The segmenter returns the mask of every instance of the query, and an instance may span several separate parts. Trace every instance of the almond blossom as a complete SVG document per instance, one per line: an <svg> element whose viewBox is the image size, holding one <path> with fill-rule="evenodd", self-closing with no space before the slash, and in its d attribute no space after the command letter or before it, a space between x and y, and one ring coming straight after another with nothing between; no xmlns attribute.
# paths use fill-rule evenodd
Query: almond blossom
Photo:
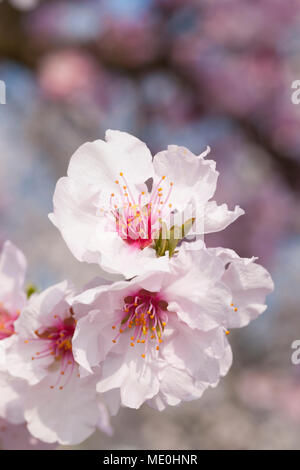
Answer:
<svg viewBox="0 0 300 470"><path fill-rule="evenodd" d="M9 241L5 241L0 257L0 387L1 391L0 400L0 417L12 424L20 424L24 422L23 407L23 402L22 397L28 386L24 380L17 379L11 376L7 371L5 355L8 347L15 332L15 323L26 303L26 294L24 290L24 282L27 264L23 253Z"/></svg>
<svg viewBox="0 0 300 470"><path fill-rule="evenodd" d="M173 145L153 158L147 146L138 139L124 132L108 130L106 134L106 141L99 140L82 145L71 158L68 170L68 176L60 179L57 184L54 196L54 211L50 216L51 221L56 225L74 256L80 261L99 264L106 272L123 274L127 279L152 269L169 270L168 257L173 255L179 243L192 229L197 236L222 230L245 212L237 206L231 212L225 203L219 206L212 199L215 193L218 176L214 161L205 159L209 152L209 148L198 157L185 148Z"/></svg>
<svg viewBox="0 0 300 470"><path fill-rule="evenodd" d="M70 304L74 288L66 281L49 288L40 294L33 296L28 303L15 323L15 329L16 333L6 353L7 366L11 375L26 380L30 387L24 398L24 414L28 429L33 436L48 443L73 444L78 444L92 434L99 425L110 433L111 431L106 410L99 404L99 396L97 396L94 377L81 378L78 364L74 358L72 348L72 341L79 313L75 315Z"/></svg>
<svg viewBox="0 0 300 470"><path fill-rule="evenodd" d="M225 252L227 259L220 252L210 251L204 247L194 252L187 251L184 243L180 253L170 260L170 272L158 271L148 272L129 281L120 281L108 286L95 287L82 293L74 299L73 309L83 311L87 314L78 321L73 340L74 356L80 365L92 374L100 364L101 371L97 387L100 392L110 392L112 402L137 409L145 402L160 410L169 405L176 405L183 401L198 399L209 386L216 386L221 376L225 375L230 367L232 358L231 349L227 339L228 328L242 326L264 310L265 297L273 288L271 277L263 267L239 258L231 252ZM228 269L228 260L232 263Z"/></svg>

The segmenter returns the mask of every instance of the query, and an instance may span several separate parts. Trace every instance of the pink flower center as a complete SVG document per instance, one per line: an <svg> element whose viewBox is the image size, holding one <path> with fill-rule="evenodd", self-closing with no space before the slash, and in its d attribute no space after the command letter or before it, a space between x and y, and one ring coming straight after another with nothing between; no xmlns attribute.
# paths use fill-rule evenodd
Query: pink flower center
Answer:
<svg viewBox="0 0 300 470"><path fill-rule="evenodd" d="M162 340L164 329L168 321L168 313L167 311L168 303L160 297L158 293L154 293L143 289L141 289L136 294L125 297L119 327L118 325L119 332L112 341L116 343L121 334L126 332L127 330L131 330L131 347L135 347L135 343L141 343L145 345L145 350L141 357L145 358L148 347L156 344L156 350L159 351L159 346ZM111 329L115 330L118 326L114 325Z"/></svg>
<svg viewBox="0 0 300 470"><path fill-rule="evenodd" d="M172 206L169 202L173 187L173 182L169 183L169 187L164 198L164 182L166 177L164 175L156 186L155 186L150 194L142 191L137 198L134 197L122 172L121 171L120 176L122 180L122 185L119 180L114 181L117 184L119 192L118 196L112 193L110 199L110 210L115 220L117 233L127 243L140 249L143 249L151 244L157 235L160 228L160 220L165 216L166 211L170 212Z"/></svg>
<svg viewBox="0 0 300 470"><path fill-rule="evenodd" d="M32 356L32 360L43 359L41 358L52 357L56 361L60 363L59 374L58 378L55 384L50 387L52 389L58 386L61 391L64 388L73 375L75 363L72 350L72 340L76 325L76 321L72 315L72 308L71 311L71 316L63 320L59 316L55 315L54 316L55 323L51 327L47 327L40 331L40 329L35 331L37 338L25 340L25 344L34 341L38 344L39 350ZM63 375L66 379L62 385L62 379Z"/></svg>
<svg viewBox="0 0 300 470"><path fill-rule="evenodd" d="M1 305L0 306L0 340L2 340L9 337L14 334L15 330L14 329L14 323L18 317L20 312L18 311L14 314L12 314L8 313L6 309Z"/></svg>

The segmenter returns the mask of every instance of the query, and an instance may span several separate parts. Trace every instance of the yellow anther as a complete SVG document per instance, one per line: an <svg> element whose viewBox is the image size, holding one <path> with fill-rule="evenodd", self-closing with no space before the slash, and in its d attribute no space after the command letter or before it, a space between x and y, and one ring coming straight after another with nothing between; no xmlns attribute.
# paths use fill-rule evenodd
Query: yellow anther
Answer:
<svg viewBox="0 0 300 470"><path fill-rule="evenodd" d="M120 172L120 176L123 176L123 172Z"/></svg>
<svg viewBox="0 0 300 470"><path fill-rule="evenodd" d="M116 343L116 340L112 340L113 343Z"/></svg>
<svg viewBox="0 0 300 470"><path fill-rule="evenodd" d="M238 308L234 308L234 311L237 312L238 310Z"/></svg>
<svg viewBox="0 0 300 470"><path fill-rule="evenodd" d="M134 347L134 343L132 341L131 346L132 347Z"/></svg>
<svg viewBox="0 0 300 470"><path fill-rule="evenodd" d="M116 326L112 326L113 331L115 328L116 330Z"/></svg>
<svg viewBox="0 0 300 470"><path fill-rule="evenodd" d="M119 184L119 181L117 180L114 182L117 184Z"/></svg>
<svg viewBox="0 0 300 470"><path fill-rule="evenodd" d="M131 338L132 342L134 340L134 336L132 336Z"/></svg>
<svg viewBox="0 0 300 470"><path fill-rule="evenodd" d="M167 176L162 176L163 181L166 177Z"/></svg>
<svg viewBox="0 0 300 470"><path fill-rule="evenodd" d="M114 197L114 193L111 193L111 197Z"/></svg>
<svg viewBox="0 0 300 470"><path fill-rule="evenodd" d="M156 350L158 351L159 350L159 346L156 346Z"/></svg>
<svg viewBox="0 0 300 470"><path fill-rule="evenodd" d="M162 322L162 324L165 328L166 325L166 322Z"/></svg>
<svg viewBox="0 0 300 470"><path fill-rule="evenodd" d="M145 354L142 354L141 357L144 358L145 358Z"/></svg>

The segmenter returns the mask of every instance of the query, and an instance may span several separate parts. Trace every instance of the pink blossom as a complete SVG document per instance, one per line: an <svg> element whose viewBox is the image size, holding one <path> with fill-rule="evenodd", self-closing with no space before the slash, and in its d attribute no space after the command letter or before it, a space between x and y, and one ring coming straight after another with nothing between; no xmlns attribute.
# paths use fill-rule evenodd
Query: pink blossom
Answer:
<svg viewBox="0 0 300 470"><path fill-rule="evenodd" d="M0 406L0 417L13 424L20 424L24 422L23 409L23 395L27 387L26 381L14 378L8 373L6 361L6 351L12 340L15 332L15 323L26 303L26 295L24 291L24 281L27 263L23 254L9 241L5 241L0 257L0 385L1 389Z"/></svg>
<svg viewBox="0 0 300 470"><path fill-rule="evenodd" d="M74 302L74 310L85 311L86 315L78 321L73 341L74 355L81 366L91 373L100 365L102 370L97 388L101 393L115 391L111 398L114 404L118 401L124 406L138 408L145 402L159 409L200 397L205 389L218 383L220 377L226 374L231 364L231 351L227 338L228 328L243 326L265 309L265 296L274 288L269 274L252 260L243 260L231 251L202 249L191 252L184 249L170 261L170 272L148 272L129 281L116 282L110 286L95 287L79 295Z"/></svg>
<svg viewBox="0 0 300 470"><path fill-rule="evenodd" d="M80 316L79 312L75 315L70 304L74 288L66 281L49 288L40 294L34 296L23 310L15 325L16 334L7 351L6 356L8 369L11 375L26 380L30 386L24 397L24 415L30 433L36 438L49 443L59 442L61 444L78 444L92 434L103 418L103 424L108 430L107 421L107 416L98 404L99 398L96 393L95 381L94 377L81 378L78 364L74 358L72 348L72 340L77 320Z"/></svg>
<svg viewBox="0 0 300 470"><path fill-rule="evenodd" d="M171 256L171 250L156 244L164 225L168 231L172 224L172 218L180 217L179 227L185 227L187 223L197 224L197 235L222 230L245 212L237 206L231 212L225 203L219 206L211 199L215 193L218 175L214 161L205 159L209 148L198 157L184 147L169 146L167 150L159 153L153 159L149 150L145 144L136 138L126 133L117 131L106 131L106 142L100 140L82 145L72 157L68 169L68 176L60 179L57 184L54 196L54 212L50 216L51 221L57 226L71 251L78 260L98 264L109 273L120 273L128 278L152 269L169 270L167 253ZM168 233L162 235L163 240L170 238Z"/></svg>

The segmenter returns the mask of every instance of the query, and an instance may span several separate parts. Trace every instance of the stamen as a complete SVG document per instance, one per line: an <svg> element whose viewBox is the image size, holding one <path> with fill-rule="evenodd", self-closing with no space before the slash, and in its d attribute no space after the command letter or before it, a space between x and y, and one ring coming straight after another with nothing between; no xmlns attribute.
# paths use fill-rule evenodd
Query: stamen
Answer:
<svg viewBox="0 0 300 470"><path fill-rule="evenodd" d="M125 333L127 329L134 328L134 334L130 336L130 346L134 348L136 340L137 345L144 344L145 348L144 356L150 346L149 340L155 340L156 344L155 349L159 351L159 346L162 342L162 338L168 319L167 309L168 305L167 302L159 298L157 293L154 293L141 289L136 295L124 297L123 315L120 322L119 333L111 342L116 343L121 333Z"/></svg>

